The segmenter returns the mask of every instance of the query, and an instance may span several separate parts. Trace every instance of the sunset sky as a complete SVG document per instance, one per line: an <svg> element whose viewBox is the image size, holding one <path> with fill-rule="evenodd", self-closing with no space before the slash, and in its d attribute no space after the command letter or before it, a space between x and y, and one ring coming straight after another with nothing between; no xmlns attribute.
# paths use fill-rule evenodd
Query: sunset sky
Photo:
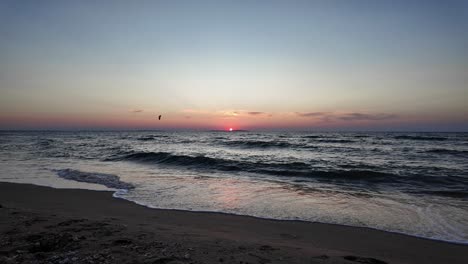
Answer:
<svg viewBox="0 0 468 264"><path fill-rule="evenodd" d="M16 1L1 0L0 5L0 129L229 129L356 130L468 131L468 1L187 1ZM163 116L161 121L157 120L159 113Z"/></svg>

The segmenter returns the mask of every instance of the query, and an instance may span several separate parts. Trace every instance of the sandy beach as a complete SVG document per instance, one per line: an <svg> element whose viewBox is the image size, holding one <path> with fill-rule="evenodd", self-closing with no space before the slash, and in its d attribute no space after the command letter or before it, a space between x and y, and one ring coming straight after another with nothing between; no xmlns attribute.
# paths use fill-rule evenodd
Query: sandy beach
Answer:
<svg viewBox="0 0 468 264"><path fill-rule="evenodd" d="M112 192L71 189L57 189L26 184L0 183L0 263L376 263L468 263L468 246L424 239L364 228L295 221L278 221L226 214L152 209L112 197Z"/></svg>

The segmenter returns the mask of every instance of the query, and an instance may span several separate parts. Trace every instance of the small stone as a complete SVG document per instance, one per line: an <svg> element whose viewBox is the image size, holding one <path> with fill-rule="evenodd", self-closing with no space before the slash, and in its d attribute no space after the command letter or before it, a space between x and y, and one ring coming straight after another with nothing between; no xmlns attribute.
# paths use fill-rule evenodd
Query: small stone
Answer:
<svg viewBox="0 0 468 264"><path fill-rule="evenodd" d="M122 238L120 239L114 240L113 243L115 245L119 245L123 246L124 245L128 245L133 243L132 240L124 238Z"/></svg>

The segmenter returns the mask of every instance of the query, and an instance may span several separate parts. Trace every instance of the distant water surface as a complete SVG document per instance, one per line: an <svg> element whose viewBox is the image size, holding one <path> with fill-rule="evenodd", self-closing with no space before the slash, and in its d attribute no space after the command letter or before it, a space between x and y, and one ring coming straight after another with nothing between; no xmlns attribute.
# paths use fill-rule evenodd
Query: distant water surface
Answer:
<svg viewBox="0 0 468 264"><path fill-rule="evenodd" d="M115 196L133 201L150 207L222 212L278 219L292 219L368 227L413 235L468 244L468 133L298 133L210 132L26 132L2 131L0 135L0 181L23 182L62 188L83 188L97 190L117 189Z"/></svg>

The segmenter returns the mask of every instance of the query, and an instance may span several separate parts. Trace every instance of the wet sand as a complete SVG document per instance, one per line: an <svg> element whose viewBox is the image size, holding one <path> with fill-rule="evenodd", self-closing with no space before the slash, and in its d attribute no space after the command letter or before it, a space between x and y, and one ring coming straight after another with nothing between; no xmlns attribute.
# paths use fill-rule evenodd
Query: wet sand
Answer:
<svg viewBox="0 0 468 264"><path fill-rule="evenodd" d="M0 183L0 263L222 263L355 263L468 263L468 246L425 239L370 229L307 222L271 220L225 214L153 209L148 208L120 199L112 198L112 192L69 189L57 189L26 184Z"/></svg>

